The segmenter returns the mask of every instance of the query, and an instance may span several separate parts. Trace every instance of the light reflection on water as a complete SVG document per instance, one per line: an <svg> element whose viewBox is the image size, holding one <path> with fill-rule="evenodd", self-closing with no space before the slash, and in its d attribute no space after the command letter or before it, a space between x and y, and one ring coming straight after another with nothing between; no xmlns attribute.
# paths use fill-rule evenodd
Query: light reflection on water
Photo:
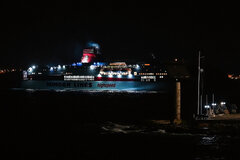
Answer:
<svg viewBox="0 0 240 160"><path fill-rule="evenodd" d="M53 89L55 90L49 89L24 89L14 88L11 90L16 90L30 92L39 92L43 91L63 93L72 93L70 92L75 93L99 93L97 94L102 93L120 93L137 94L144 94L144 93L148 94L161 93L166 93L162 91L152 91L136 90L130 90L132 89L128 90L82 90L66 89Z"/></svg>
<svg viewBox="0 0 240 160"><path fill-rule="evenodd" d="M216 143L216 136L205 136L201 138L200 143L202 145L212 145Z"/></svg>

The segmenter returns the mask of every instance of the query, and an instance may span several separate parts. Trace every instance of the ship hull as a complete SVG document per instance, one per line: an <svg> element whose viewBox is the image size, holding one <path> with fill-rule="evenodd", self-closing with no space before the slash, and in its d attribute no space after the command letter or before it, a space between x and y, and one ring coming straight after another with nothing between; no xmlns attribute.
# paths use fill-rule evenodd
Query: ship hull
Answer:
<svg viewBox="0 0 240 160"><path fill-rule="evenodd" d="M171 88L172 85L168 82L164 81L155 82L151 82L131 81L80 81L82 82L76 81L45 81L31 80L21 81L21 88L26 89L39 89L60 90L106 90L127 91L155 91L168 92Z"/></svg>

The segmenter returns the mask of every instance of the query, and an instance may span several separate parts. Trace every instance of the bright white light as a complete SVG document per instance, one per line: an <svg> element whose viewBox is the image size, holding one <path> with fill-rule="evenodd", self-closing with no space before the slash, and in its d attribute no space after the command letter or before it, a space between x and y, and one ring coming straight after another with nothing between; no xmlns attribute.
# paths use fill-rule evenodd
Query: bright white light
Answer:
<svg viewBox="0 0 240 160"><path fill-rule="evenodd" d="M208 105L203 106L207 109L211 107Z"/></svg>
<svg viewBox="0 0 240 160"><path fill-rule="evenodd" d="M131 78L134 76L131 74L129 74L128 77Z"/></svg>
<svg viewBox="0 0 240 160"><path fill-rule="evenodd" d="M212 106L216 106L217 104L216 103L212 103Z"/></svg>
<svg viewBox="0 0 240 160"><path fill-rule="evenodd" d="M111 74L109 74L108 77L112 78L114 76Z"/></svg>
<svg viewBox="0 0 240 160"><path fill-rule="evenodd" d="M98 74L97 77L102 77L101 74Z"/></svg>
<svg viewBox="0 0 240 160"><path fill-rule="evenodd" d="M37 67L34 65L30 68L35 69Z"/></svg>
<svg viewBox="0 0 240 160"><path fill-rule="evenodd" d="M64 64L63 67L64 70L66 68Z"/></svg>
<svg viewBox="0 0 240 160"><path fill-rule="evenodd" d="M226 102L222 102L219 104L224 105L226 104Z"/></svg>
<svg viewBox="0 0 240 160"><path fill-rule="evenodd" d="M119 78L122 78L122 75L120 74L119 73L117 77Z"/></svg>
<svg viewBox="0 0 240 160"><path fill-rule="evenodd" d="M58 70L62 69L61 68L60 64L59 66L58 64Z"/></svg>
<svg viewBox="0 0 240 160"><path fill-rule="evenodd" d="M90 67L91 70L94 70L95 68L94 64L93 66L92 64Z"/></svg>
<svg viewBox="0 0 240 160"><path fill-rule="evenodd" d="M136 69L140 69L140 67L137 63L136 68Z"/></svg>
<svg viewBox="0 0 240 160"><path fill-rule="evenodd" d="M53 71L53 67L50 67L50 71Z"/></svg>
<svg viewBox="0 0 240 160"><path fill-rule="evenodd" d="M30 66L28 69L28 72L32 72L33 70L32 66L31 68Z"/></svg>

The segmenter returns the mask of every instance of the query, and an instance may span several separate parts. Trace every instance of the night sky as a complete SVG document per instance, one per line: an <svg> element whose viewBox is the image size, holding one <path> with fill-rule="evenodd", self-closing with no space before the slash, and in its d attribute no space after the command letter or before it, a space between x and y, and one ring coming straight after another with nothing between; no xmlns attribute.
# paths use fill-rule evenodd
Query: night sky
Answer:
<svg viewBox="0 0 240 160"><path fill-rule="evenodd" d="M113 1L104 2L100 1L83 2L81 1L62 1L48 2L43 4L42 1L23 1L1 2L1 50L0 65L20 65L70 63L80 60L83 48L91 41L99 43L101 47L101 51L106 57L123 58L144 58L148 57L153 53L160 59L165 60L177 57L192 61L197 59L197 54L200 49L205 56L207 63L220 68L225 71L238 71L239 64L240 42L240 32L238 22L240 19L240 12L237 4L231 4L230 2L206 3L199 1L182 1L177 3L171 2L158 2L148 1L144 2L134 1L123 3L117 3Z"/></svg>

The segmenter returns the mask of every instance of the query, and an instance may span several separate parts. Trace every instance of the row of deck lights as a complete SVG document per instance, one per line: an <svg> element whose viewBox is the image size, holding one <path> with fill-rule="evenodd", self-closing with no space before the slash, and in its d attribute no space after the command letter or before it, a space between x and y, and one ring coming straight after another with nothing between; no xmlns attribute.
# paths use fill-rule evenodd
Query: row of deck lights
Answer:
<svg viewBox="0 0 240 160"><path fill-rule="evenodd" d="M66 66L64 64L63 66L59 65L56 67L50 67L50 71L58 70L59 71L63 69L64 71L66 68Z"/></svg>
<svg viewBox="0 0 240 160"><path fill-rule="evenodd" d="M59 71L63 69L64 71L66 68L66 67L64 64L63 66L59 65L56 67L50 67L50 69L49 69L51 72L55 70L58 70ZM94 64L90 66L90 70L94 70L96 67L103 66L103 64L104 63L94 62ZM33 73L33 72L36 68L36 66L34 65L30 67L29 66L28 71L29 73ZM72 66L82 66L82 63L78 62L79 63L73 63ZM138 65L134 66L137 68L135 69L139 69L141 67ZM120 78L123 76L120 74L116 75ZM131 77L134 75L130 74L128 76L129 78L133 78ZM113 75L111 74L107 75L110 77L113 77Z"/></svg>
<svg viewBox="0 0 240 160"><path fill-rule="evenodd" d="M109 78L113 78L115 76L113 74L109 74L108 76ZM128 78L133 78L133 75L132 74L128 74ZM118 73L117 78L122 78L122 76L123 75L119 74ZM101 73L100 75L99 73L97 77L102 77Z"/></svg>
<svg viewBox="0 0 240 160"><path fill-rule="evenodd" d="M66 68L66 67L64 64L63 66L59 65L56 67L50 67L49 71L50 70L51 71L58 70L59 71L63 69L64 71ZM34 71L37 67L34 65L30 67L29 67L27 71L30 73L34 73Z"/></svg>

